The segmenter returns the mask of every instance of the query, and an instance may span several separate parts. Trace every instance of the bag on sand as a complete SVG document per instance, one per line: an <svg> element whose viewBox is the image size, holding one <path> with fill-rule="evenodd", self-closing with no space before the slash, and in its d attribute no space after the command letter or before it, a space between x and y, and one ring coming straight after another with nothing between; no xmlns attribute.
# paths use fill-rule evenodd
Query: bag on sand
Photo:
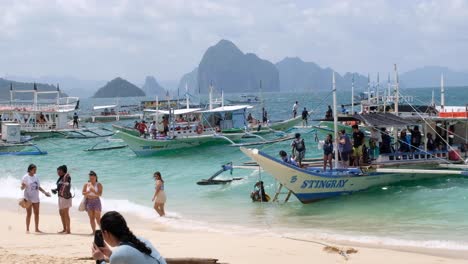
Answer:
<svg viewBox="0 0 468 264"><path fill-rule="evenodd" d="M78 210L81 212L85 211L86 209L86 199L84 196L80 203Z"/></svg>
<svg viewBox="0 0 468 264"><path fill-rule="evenodd" d="M24 198L21 198L19 201L19 206L21 206L23 208L27 209L31 207L32 204L33 203L29 201Z"/></svg>

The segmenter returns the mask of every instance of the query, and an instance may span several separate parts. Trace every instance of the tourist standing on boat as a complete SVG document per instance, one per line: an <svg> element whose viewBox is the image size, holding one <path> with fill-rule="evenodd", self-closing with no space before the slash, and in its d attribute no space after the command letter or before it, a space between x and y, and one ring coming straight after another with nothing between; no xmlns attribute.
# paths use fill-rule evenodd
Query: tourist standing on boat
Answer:
<svg viewBox="0 0 468 264"><path fill-rule="evenodd" d="M138 130L139 124L138 120L137 122L136 120L134 124L134 129Z"/></svg>
<svg viewBox="0 0 468 264"><path fill-rule="evenodd" d="M149 241L136 236L133 233L129 228L123 216L119 213L115 211L111 211L104 214L100 220L103 240L106 242L102 248L93 243L92 248L92 256L96 261L96 263L103 264L108 262L112 264L130 264L134 263L143 264L167 264L165 260Z"/></svg>
<svg viewBox="0 0 468 264"><path fill-rule="evenodd" d="M382 128L381 129L381 138L382 138L381 142L379 146L379 152L382 154L387 154L392 152L391 145L391 138L389 134L387 132L385 127L384 127Z"/></svg>
<svg viewBox="0 0 468 264"><path fill-rule="evenodd" d="M140 136L144 136L146 139L146 135L147 127L146 123L144 120L139 124L138 129L140 133Z"/></svg>
<svg viewBox="0 0 468 264"><path fill-rule="evenodd" d="M153 139L156 139L157 135L157 132L156 121L153 121L151 124L149 129L150 133L151 134Z"/></svg>
<svg viewBox="0 0 468 264"><path fill-rule="evenodd" d="M364 134L361 130L360 132L358 125L354 125L352 126L353 130L353 162L354 166L359 166L362 162L363 151L364 139Z"/></svg>
<svg viewBox="0 0 468 264"><path fill-rule="evenodd" d="M164 181L162 178L161 173L158 171L154 173L153 177L156 181L155 185L155 193L152 199L154 203L154 208L158 214L162 217L165 216L165 211L164 206L167 200L166 195L164 189Z"/></svg>
<svg viewBox="0 0 468 264"><path fill-rule="evenodd" d="M333 111L330 105L328 105L328 110L326 112L325 118L328 119L333 119Z"/></svg>
<svg viewBox="0 0 468 264"><path fill-rule="evenodd" d="M262 109L262 121L264 125L268 123L268 116L267 112L263 106Z"/></svg>
<svg viewBox="0 0 468 264"><path fill-rule="evenodd" d="M29 234L29 229L32 213L34 211L35 231L37 233L43 233L39 229L39 212L40 206L39 191L48 197L51 197L50 193L45 191L40 185L39 177L36 175L37 169L36 165L30 164L27 169L27 173L23 176L21 184L21 190L24 190L24 199L28 201L31 205L25 208L26 210L26 230Z"/></svg>
<svg viewBox="0 0 468 264"><path fill-rule="evenodd" d="M349 165L349 158L352 152L352 146L350 138L346 134L345 129L341 130L339 136L340 136L339 140L339 144L338 146L341 162L341 166L346 169Z"/></svg>
<svg viewBox="0 0 468 264"><path fill-rule="evenodd" d="M282 150L279 153L279 155L282 161L289 164L296 166L298 166L298 163L291 157L287 155L286 151Z"/></svg>
<svg viewBox="0 0 468 264"><path fill-rule="evenodd" d="M169 131L169 122L167 117L165 116L163 116L163 118L161 122L159 123L163 125L163 135L166 136L167 136L167 135Z"/></svg>
<svg viewBox="0 0 468 264"><path fill-rule="evenodd" d="M73 128L75 128L75 124L77 129L79 128L78 122L79 118L79 117L77 113L75 112L73 116Z"/></svg>
<svg viewBox="0 0 468 264"><path fill-rule="evenodd" d="M308 121L309 113L306 108L305 106L304 109L302 112L302 123L303 127L309 126L308 125Z"/></svg>
<svg viewBox="0 0 468 264"><path fill-rule="evenodd" d="M70 222L70 217L69 210L72 206L72 202L71 185L71 177L68 173L67 165L62 165L57 168L58 179L56 183L57 186L55 190L52 190L53 193L57 193L58 197L58 202L59 212L61 220L63 226L63 230L58 233L69 234L71 233Z"/></svg>
<svg viewBox="0 0 468 264"><path fill-rule="evenodd" d="M103 188L102 184L98 182L98 175L93 171L89 171L89 179L88 183L84 184L82 192L83 195L86 199L86 210L88 214L90 222L91 227L94 234L96 228L97 223L99 226L102 208L100 197L102 196Z"/></svg>
<svg viewBox="0 0 468 264"><path fill-rule="evenodd" d="M418 151L421 144L422 138L421 132L419 131L419 127L415 125L413 130L409 129L409 130L411 133L411 140L410 138L411 146L411 151Z"/></svg>
<svg viewBox="0 0 468 264"><path fill-rule="evenodd" d="M372 159L376 158L378 155L377 150L380 145L381 141L382 141L380 132L376 127L372 127L369 141L370 155Z"/></svg>
<svg viewBox="0 0 468 264"><path fill-rule="evenodd" d="M323 170L325 173L327 164L328 161L330 167L330 171L332 171L332 167L333 149L333 142L332 135L330 134L328 134L325 140L323 147Z"/></svg>
<svg viewBox="0 0 468 264"><path fill-rule="evenodd" d="M300 133L296 133L295 136L295 138L291 144L292 150L292 155L299 165L299 167L302 167L302 162L305 157L306 148L305 143L303 138L302 140Z"/></svg>
<svg viewBox="0 0 468 264"><path fill-rule="evenodd" d="M434 151L436 149L436 145L434 139L433 140L433 136L429 131L427 134L427 141L426 146L428 151Z"/></svg>
<svg viewBox="0 0 468 264"><path fill-rule="evenodd" d="M399 150L401 152L409 152L410 150L410 144L408 140L407 135L406 129L403 129L400 133L400 140L399 138L400 143Z"/></svg>
<svg viewBox="0 0 468 264"><path fill-rule="evenodd" d="M292 109L293 114L293 118L295 118L297 114L298 105L298 101L295 101L295 102Z"/></svg>

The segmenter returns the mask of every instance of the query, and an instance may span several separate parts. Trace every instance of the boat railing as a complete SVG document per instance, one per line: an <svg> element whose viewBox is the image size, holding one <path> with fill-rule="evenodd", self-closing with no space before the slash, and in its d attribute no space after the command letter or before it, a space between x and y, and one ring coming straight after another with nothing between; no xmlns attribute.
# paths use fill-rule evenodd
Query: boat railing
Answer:
<svg viewBox="0 0 468 264"><path fill-rule="evenodd" d="M415 160L427 161L434 160L447 159L448 157L448 151L444 150L439 150L441 151L430 151L426 152L422 151L408 152L401 152L387 153L383 154L381 152L376 160L376 163L381 163L397 161L404 160Z"/></svg>
<svg viewBox="0 0 468 264"><path fill-rule="evenodd" d="M0 111L8 111L29 112L47 112L68 111L73 111L75 108L75 104L67 104L63 105L51 104L36 104L36 105L28 103L16 103L14 104L6 104L0 105Z"/></svg>
<svg viewBox="0 0 468 264"><path fill-rule="evenodd" d="M27 123L23 123L22 125L21 123L21 130L28 132L41 131L47 130L51 130L56 129L56 123L46 123L42 124L38 123L32 124Z"/></svg>

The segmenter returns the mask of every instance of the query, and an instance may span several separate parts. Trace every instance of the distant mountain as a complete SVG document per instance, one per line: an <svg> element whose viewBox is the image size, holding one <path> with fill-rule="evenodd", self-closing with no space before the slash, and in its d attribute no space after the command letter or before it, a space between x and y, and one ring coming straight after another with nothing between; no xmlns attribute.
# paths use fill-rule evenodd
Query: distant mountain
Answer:
<svg viewBox="0 0 468 264"><path fill-rule="evenodd" d="M155 77L151 76L147 76L145 80L145 82L141 89L142 89L147 96L165 96L166 92L166 91L157 81Z"/></svg>
<svg viewBox="0 0 468 264"><path fill-rule="evenodd" d="M258 92L260 81L262 82L263 91L279 91L279 76L278 71L272 63L266 60L261 59L254 54L250 53L245 54L233 43L227 40L221 40L215 45L209 48L203 56L198 68L198 85L202 93L207 93L211 82L216 89L226 92Z"/></svg>
<svg viewBox="0 0 468 264"><path fill-rule="evenodd" d="M0 100L10 100L10 86L11 84L14 90L34 90L34 83L28 83L13 81L1 78L0 79ZM37 83L36 86L39 91L53 91L57 89L57 86L47 84ZM15 93L14 98L24 100L29 100L33 99L32 93ZM39 99L47 99L56 98L56 95L48 94L44 94L46 95L41 95ZM67 96L65 93L61 92L61 97Z"/></svg>
<svg viewBox="0 0 468 264"><path fill-rule="evenodd" d="M126 97L134 97L145 96L145 92L135 85L119 77L117 77L109 82L95 93L93 97L96 98L105 98Z"/></svg>
<svg viewBox="0 0 468 264"><path fill-rule="evenodd" d="M181 91L185 91L185 88L187 85L189 93L193 94L198 94L198 67L196 67L193 71L182 76L181 80L179 81L178 88Z"/></svg>
<svg viewBox="0 0 468 264"><path fill-rule="evenodd" d="M406 72L400 75L400 80L404 83L405 87L411 88L426 87L436 87L440 86L440 79L442 73L444 76L445 86L464 86L468 85L468 73L464 72L457 72L450 69L446 67L434 66L425 66L427 67L418 68L414 70Z"/></svg>
<svg viewBox="0 0 468 264"><path fill-rule="evenodd" d="M61 91L62 90L71 96L78 96L81 98L91 97L96 91L97 87L101 87L105 85L107 81L101 80L84 80L69 76L50 76L32 77L8 75L4 78L18 81L31 83L35 82L37 83L60 84Z"/></svg>
<svg viewBox="0 0 468 264"><path fill-rule="evenodd" d="M312 62L305 62L298 57L291 58L288 57L275 64L279 72L280 84L281 91L288 92L292 91L299 92L331 89L332 81L331 81L333 70L329 68L322 68L318 65ZM335 76L337 89L350 89L354 74L354 82L357 89L367 87L368 83L367 77L356 73L347 73L343 76L335 72Z"/></svg>

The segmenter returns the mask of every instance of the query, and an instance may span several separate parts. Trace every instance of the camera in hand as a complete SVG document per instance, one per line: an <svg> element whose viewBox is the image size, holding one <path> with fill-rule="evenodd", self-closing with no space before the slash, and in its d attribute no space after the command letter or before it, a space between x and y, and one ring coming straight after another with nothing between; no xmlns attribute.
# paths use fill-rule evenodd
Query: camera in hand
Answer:
<svg viewBox="0 0 468 264"><path fill-rule="evenodd" d="M100 247L104 247L104 241L103 237L102 232L101 230L96 230L95 233L94 238L94 242L96 246Z"/></svg>
<svg viewBox="0 0 468 264"><path fill-rule="evenodd" d="M58 190L56 189L51 189L51 191L53 194L57 194Z"/></svg>

